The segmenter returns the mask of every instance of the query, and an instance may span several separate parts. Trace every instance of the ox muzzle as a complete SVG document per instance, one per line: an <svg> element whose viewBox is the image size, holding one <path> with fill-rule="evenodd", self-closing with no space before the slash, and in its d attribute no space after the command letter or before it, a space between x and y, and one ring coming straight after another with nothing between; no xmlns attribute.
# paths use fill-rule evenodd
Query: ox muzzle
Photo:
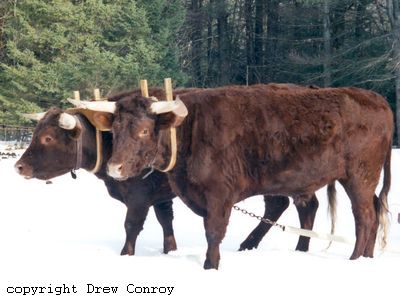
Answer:
<svg viewBox="0 0 400 300"><path fill-rule="evenodd" d="M123 165L122 164L108 163L107 166L107 174L117 180L123 180L127 179L127 177L122 175L122 169Z"/></svg>
<svg viewBox="0 0 400 300"><path fill-rule="evenodd" d="M24 162L20 160L18 160L14 166L15 170L18 174L22 176L26 179L30 179L33 178L33 171L32 167Z"/></svg>

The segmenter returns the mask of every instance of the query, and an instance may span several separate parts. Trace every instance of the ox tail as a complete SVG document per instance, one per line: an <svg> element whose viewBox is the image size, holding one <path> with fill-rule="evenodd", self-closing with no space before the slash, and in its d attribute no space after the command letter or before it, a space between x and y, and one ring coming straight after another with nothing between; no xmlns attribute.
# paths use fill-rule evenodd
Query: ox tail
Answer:
<svg viewBox="0 0 400 300"><path fill-rule="evenodd" d="M335 230L336 218L337 214L336 213L337 209L336 192L335 181L333 182L327 186L328 206L328 212L330 216L331 222L331 229L330 233L334 236ZM327 249L331 246L332 242L333 241L330 241L328 247L327 245Z"/></svg>
<svg viewBox="0 0 400 300"><path fill-rule="evenodd" d="M378 217L379 227L378 235L381 248L383 249L387 244L387 237L389 225L389 221L388 217L389 211L387 198L391 183L391 154L392 150L390 141L388 148L385 159L383 169L383 185L379 195L379 197L374 196L376 212Z"/></svg>
<svg viewBox="0 0 400 300"><path fill-rule="evenodd" d="M334 234L335 232L336 216L337 216L336 212L337 208L336 195L336 191L335 182L332 183L327 186L328 202L328 210L331 220L331 234Z"/></svg>

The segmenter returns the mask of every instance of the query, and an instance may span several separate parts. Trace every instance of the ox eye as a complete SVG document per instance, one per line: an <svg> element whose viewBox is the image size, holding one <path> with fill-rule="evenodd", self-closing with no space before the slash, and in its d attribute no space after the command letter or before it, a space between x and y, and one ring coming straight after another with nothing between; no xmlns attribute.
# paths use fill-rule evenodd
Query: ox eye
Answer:
<svg viewBox="0 0 400 300"><path fill-rule="evenodd" d="M146 127L146 129L144 129L139 133L139 137L145 137L149 135L149 131Z"/></svg>
<svg viewBox="0 0 400 300"><path fill-rule="evenodd" d="M42 138L42 143L47 144L51 142L52 142L53 138L50 136L46 136Z"/></svg>

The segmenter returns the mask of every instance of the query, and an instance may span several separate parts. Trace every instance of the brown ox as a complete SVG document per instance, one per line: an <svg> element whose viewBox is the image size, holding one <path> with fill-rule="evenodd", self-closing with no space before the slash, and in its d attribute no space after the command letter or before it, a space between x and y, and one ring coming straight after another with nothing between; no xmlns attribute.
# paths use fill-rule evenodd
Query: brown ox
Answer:
<svg viewBox="0 0 400 300"><path fill-rule="evenodd" d="M342 184L350 199L355 220L356 242L351 258L356 260L359 256L372 257L379 225L386 216L386 199L390 184L390 161L393 130L393 115L385 99L376 93L356 88L341 88L278 90L265 86L239 87L235 86L190 93L181 96L181 100L171 104L164 103L163 107L146 98L123 99L107 109L115 114L112 128L114 136L113 153L108 165L109 174L118 179L137 175L145 168L151 165L158 169L164 168L169 162L169 128L177 125L178 147L178 158L175 168L167 174L174 192L195 212L203 217L208 247L204 268L218 268L220 256L219 245L224 236L233 204L254 194L274 194L292 196L297 202L308 198L319 188L336 180ZM374 196L382 168L384 166L384 183L379 198Z"/></svg>
<svg viewBox="0 0 400 300"><path fill-rule="evenodd" d="M95 129L83 115L75 114L79 121L79 130L67 130L60 127L59 122L60 116L65 112L56 108L52 108L46 114L43 119L39 121L34 133L32 142L15 166L18 173L27 178L49 179L67 173L72 170L81 168L92 171L96 163L96 146ZM173 217L172 200L175 196L169 186L165 174L160 172L155 172L144 180L138 177L131 178L123 182L116 181L106 173L106 160L95 176L104 181L110 196L122 202L127 206L127 210L125 222L126 238L125 244L121 251L121 255L134 255L137 237L142 229L150 206L154 207L155 214L162 227L164 236L164 253L177 249L172 224ZM111 154L112 137L111 133L104 132L102 135L103 139L103 155L105 159L109 158ZM76 167L77 148L76 138L82 138L82 163Z"/></svg>
<svg viewBox="0 0 400 300"><path fill-rule="evenodd" d="M77 128L67 129L60 127L59 120L64 111L53 107L45 115L41 114L41 119L36 127L31 145L15 165L17 172L27 178L36 178L45 180L65 174L75 169L82 168L88 171L92 170L96 163L96 151L95 128L81 112L74 112L80 123ZM103 164L95 176L104 181L110 196L124 203L128 207L125 221L126 239L121 255L134 255L136 241L145 221L150 206L153 206L158 220L163 228L164 238L164 253L177 249L173 232L172 219L173 221L172 198L176 196L171 191L165 174L157 170L145 179L141 179L146 172L139 176L122 181L117 181L106 174L106 163L111 155L112 137L110 133L102 132L103 146L102 152ZM265 212L264 217L276 221L290 203L288 197L280 196L264 196ZM295 205L298 211L301 227L307 229L312 229L318 204L317 199L314 194L312 199L304 205ZM256 248L271 226L261 222L240 246L240 250ZM140 90L121 93L110 97L108 101L116 101L127 96L132 97L140 95ZM300 236L296 249L302 251L308 251L310 238ZM165 97L163 89L151 89L149 94L161 99ZM77 166L78 151L77 146L77 139L81 139L82 151L81 163ZM175 90L175 95L181 94L194 90L192 89Z"/></svg>
<svg viewBox="0 0 400 300"><path fill-rule="evenodd" d="M40 116L40 120L35 130L31 144L15 165L16 170L21 176L45 180L68 173L73 170L82 168L88 171L92 170L96 163L96 147L95 128L82 113L74 113L80 122L72 128L66 129L60 126L60 116L67 114L60 109L52 108L47 113ZM125 222L126 238L125 244L121 251L121 255L134 255L136 241L145 221L149 208L153 206L157 219L162 227L164 237L163 250L164 254L176 249L176 243L173 231L172 221L173 219L172 200L175 196L171 190L165 174L157 171L145 179L141 179L145 173L140 176L129 179L123 182L115 180L106 174L106 163L111 155L112 143L112 134L108 132L102 132L103 143L102 148L103 163L95 176L104 181L110 196L122 202L127 206L127 210ZM114 101L126 95L136 96L141 94L139 90L126 92L110 97L109 101ZM151 95L158 97L164 97L164 91L160 89L150 89ZM77 166L78 149L77 142L80 138L81 142L81 162ZM193 89L176 91L180 94Z"/></svg>

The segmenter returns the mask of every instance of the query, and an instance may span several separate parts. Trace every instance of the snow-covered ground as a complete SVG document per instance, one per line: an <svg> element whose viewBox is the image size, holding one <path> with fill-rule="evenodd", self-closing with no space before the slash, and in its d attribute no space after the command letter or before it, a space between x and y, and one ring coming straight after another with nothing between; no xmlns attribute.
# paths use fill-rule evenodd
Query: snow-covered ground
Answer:
<svg viewBox="0 0 400 300"><path fill-rule="evenodd" d="M400 225L397 220L400 209L400 168L400 150L394 150L392 158L392 187L389 200L392 217L389 245L399 253L376 251L374 259L361 258L355 261L347 260L353 249L352 245L334 243L327 251L327 241L312 240L309 253L294 252L297 236L272 229L256 250L241 252L236 251L240 244L258 221L236 211L232 212L227 234L221 246L221 261L219 270L204 271L202 267L206 249L206 242L201 218L196 215L177 198L174 202L175 219L174 226L179 250L167 255L162 254L162 232L152 210L138 239L135 257L119 256L125 237L123 225L126 206L109 197L102 182L86 171L79 171L77 181L67 175L54 179L52 185L36 180L25 180L15 173L13 167L16 159L0 159L0 299L60 299L122 299L309 299L386 299L399 299L400 244ZM354 223L348 198L338 184L338 209L337 234L354 239ZM317 192L320 204L315 226L316 231L329 232L330 224L327 215L325 188ZM244 201L239 205L260 215L263 211L262 198L258 196ZM295 208L292 204L278 222L286 225L299 226ZM100 293L94 293L95 287L117 287L115 295L111 289L97 289Z"/></svg>

